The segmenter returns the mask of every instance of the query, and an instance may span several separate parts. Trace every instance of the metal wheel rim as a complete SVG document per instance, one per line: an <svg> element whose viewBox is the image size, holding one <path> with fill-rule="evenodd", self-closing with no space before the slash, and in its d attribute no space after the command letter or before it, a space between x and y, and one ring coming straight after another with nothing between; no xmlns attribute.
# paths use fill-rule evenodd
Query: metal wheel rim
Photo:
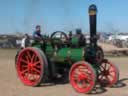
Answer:
<svg viewBox="0 0 128 96"><path fill-rule="evenodd" d="M70 74L70 82L74 89L79 92L82 93L88 93L92 90L95 85L95 81L96 77L94 71L89 65L90 64L86 64L85 62L79 62L79 64L74 64L71 69ZM78 70L79 70L79 73L81 70L81 73L77 74L79 76L75 78L74 79L75 74L76 76L75 71ZM82 87L81 87L76 83L82 83ZM84 73L83 71L84 68ZM77 79L76 81L74 80Z"/></svg>
<svg viewBox="0 0 128 96"><path fill-rule="evenodd" d="M98 80L103 86L107 86L110 87L116 83L118 81L119 77L119 73L117 67L113 64L107 60L104 60L100 66L99 74L98 79Z"/></svg>
<svg viewBox="0 0 128 96"><path fill-rule="evenodd" d="M36 86L40 81L42 77L43 72L43 68L42 64L44 64L41 56L39 53L40 52L38 52L32 48L27 48L23 50L19 53L19 54L17 62L17 69L18 75L20 79L25 85L32 86Z"/></svg>

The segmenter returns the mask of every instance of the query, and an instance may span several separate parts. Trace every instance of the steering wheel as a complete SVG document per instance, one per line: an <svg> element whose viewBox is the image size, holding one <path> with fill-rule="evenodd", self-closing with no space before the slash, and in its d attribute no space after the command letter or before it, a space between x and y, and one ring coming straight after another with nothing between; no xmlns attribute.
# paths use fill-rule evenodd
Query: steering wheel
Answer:
<svg viewBox="0 0 128 96"><path fill-rule="evenodd" d="M57 40L63 42L67 41L68 37L67 37L66 33L65 33L61 31L57 31L52 33L50 38L52 39L50 40L54 40L52 41Z"/></svg>
<svg viewBox="0 0 128 96"><path fill-rule="evenodd" d="M67 35L65 35L67 34L61 31L56 31L52 33L50 38L51 40L51 42L54 46L55 44L59 46L60 46L66 43L68 39Z"/></svg>

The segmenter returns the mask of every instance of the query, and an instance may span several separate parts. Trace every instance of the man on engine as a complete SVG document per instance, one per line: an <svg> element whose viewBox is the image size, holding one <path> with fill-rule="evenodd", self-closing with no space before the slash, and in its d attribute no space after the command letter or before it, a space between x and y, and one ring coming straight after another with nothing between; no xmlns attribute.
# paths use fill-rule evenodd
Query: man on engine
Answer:
<svg viewBox="0 0 128 96"><path fill-rule="evenodd" d="M41 41L42 40L41 29L40 25L37 25L35 30L33 34L33 36L34 40L39 41Z"/></svg>
<svg viewBox="0 0 128 96"><path fill-rule="evenodd" d="M76 29L76 35L78 38L78 42L79 46L85 46L86 42L86 40L83 34L81 29Z"/></svg>
<svg viewBox="0 0 128 96"><path fill-rule="evenodd" d="M40 25L37 25L34 32L33 33L33 38L36 45L37 43L41 45L41 49L45 52L45 48L46 46L45 41L42 34L41 33L41 29Z"/></svg>

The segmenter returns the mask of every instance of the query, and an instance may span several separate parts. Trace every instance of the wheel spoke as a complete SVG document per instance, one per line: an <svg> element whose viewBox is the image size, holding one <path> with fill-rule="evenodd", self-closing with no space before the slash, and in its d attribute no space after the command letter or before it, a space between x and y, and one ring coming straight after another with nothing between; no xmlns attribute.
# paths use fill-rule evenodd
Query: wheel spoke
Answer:
<svg viewBox="0 0 128 96"><path fill-rule="evenodd" d="M94 79L95 79L93 75L89 75L91 76L88 76L87 81L92 83Z"/></svg>
<svg viewBox="0 0 128 96"><path fill-rule="evenodd" d="M76 80L77 83L80 83L80 79L79 76Z"/></svg>
<svg viewBox="0 0 128 96"><path fill-rule="evenodd" d="M27 61L29 62L30 61L27 55L25 56Z"/></svg>
<svg viewBox="0 0 128 96"><path fill-rule="evenodd" d="M40 61L36 61L33 65L36 65L40 63Z"/></svg>
<svg viewBox="0 0 128 96"><path fill-rule="evenodd" d="M76 80L78 79L78 75L76 74L74 74L73 79Z"/></svg>
<svg viewBox="0 0 128 96"><path fill-rule="evenodd" d="M32 75L28 73L27 76L27 80L30 80L30 75Z"/></svg>
<svg viewBox="0 0 128 96"><path fill-rule="evenodd" d="M28 69L26 69L22 71L21 72L22 75L27 72L28 72Z"/></svg>
<svg viewBox="0 0 128 96"><path fill-rule="evenodd" d="M88 78L89 80L93 80L94 79L94 75L89 75Z"/></svg>
<svg viewBox="0 0 128 96"><path fill-rule="evenodd" d="M106 76L106 78L110 83L110 80L108 76Z"/></svg>
<svg viewBox="0 0 128 96"><path fill-rule="evenodd" d="M110 70L112 65L109 64L108 68L105 70Z"/></svg>
<svg viewBox="0 0 128 96"><path fill-rule="evenodd" d="M107 75L113 78L114 76L111 74Z"/></svg>
<svg viewBox="0 0 128 96"><path fill-rule="evenodd" d="M23 59L21 59L21 62L23 62L27 64L28 64L28 61L27 61Z"/></svg>
<svg viewBox="0 0 128 96"><path fill-rule="evenodd" d="M106 70L102 64L100 70L101 68L101 71ZM103 69L104 70L102 70L102 69Z"/></svg>
<svg viewBox="0 0 128 96"><path fill-rule="evenodd" d="M37 60L37 56L35 56L35 58L33 60L34 64Z"/></svg>
<svg viewBox="0 0 128 96"><path fill-rule="evenodd" d="M112 71L108 71L111 73L116 72L114 70L110 70Z"/></svg>
<svg viewBox="0 0 128 96"><path fill-rule="evenodd" d="M74 80L77 80L79 78L77 77L73 77Z"/></svg>
<svg viewBox="0 0 128 96"><path fill-rule="evenodd" d="M34 53L33 54L31 60L31 62L34 62L35 57L36 57Z"/></svg>
<svg viewBox="0 0 128 96"><path fill-rule="evenodd" d="M83 69L83 68L78 68L79 73L80 72L84 72ZM84 69L85 69L86 68L84 68Z"/></svg>
<svg viewBox="0 0 128 96"><path fill-rule="evenodd" d="M37 77L40 75L33 75L34 80L36 80L40 77Z"/></svg>
<svg viewBox="0 0 128 96"><path fill-rule="evenodd" d="M34 80L36 80L33 73L32 75L31 73L30 77L31 81Z"/></svg>
<svg viewBox="0 0 128 96"><path fill-rule="evenodd" d="M92 73L90 72L86 72L86 73L88 76L92 76Z"/></svg>
<svg viewBox="0 0 128 96"><path fill-rule="evenodd" d="M101 66L98 71L100 73L102 73L103 69L102 71Z"/></svg>
<svg viewBox="0 0 128 96"><path fill-rule="evenodd" d="M34 70L35 72L40 74L42 72L38 70L39 69L33 68L33 72Z"/></svg>
<svg viewBox="0 0 128 96"><path fill-rule="evenodd" d="M31 60L31 56L29 51L27 51L27 55L29 59L30 60Z"/></svg>
<svg viewBox="0 0 128 96"><path fill-rule="evenodd" d="M93 79L89 78L87 78L88 83L93 81Z"/></svg>
<svg viewBox="0 0 128 96"><path fill-rule="evenodd" d="M104 76L105 75L101 75L101 78L100 79L102 80Z"/></svg>
<svg viewBox="0 0 128 96"><path fill-rule="evenodd" d="M107 69L108 66L107 65L109 64L105 63L104 62L104 66L105 68L103 69L108 70L110 68Z"/></svg>
<svg viewBox="0 0 128 96"><path fill-rule="evenodd" d="M86 88L87 86L87 85L84 80L82 83L83 88Z"/></svg>
<svg viewBox="0 0 128 96"><path fill-rule="evenodd" d="M35 66L33 67L41 69L41 66Z"/></svg>
<svg viewBox="0 0 128 96"><path fill-rule="evenodd" d="M25 74L26 80L29 76L29 73L27 73Z"/></svg>
<svg viewBox="0 0 128 96"><path fill-rule="evenodd" d="M26 77L27 72L23 77L26 81L27 79L27 75Z"/></svg>

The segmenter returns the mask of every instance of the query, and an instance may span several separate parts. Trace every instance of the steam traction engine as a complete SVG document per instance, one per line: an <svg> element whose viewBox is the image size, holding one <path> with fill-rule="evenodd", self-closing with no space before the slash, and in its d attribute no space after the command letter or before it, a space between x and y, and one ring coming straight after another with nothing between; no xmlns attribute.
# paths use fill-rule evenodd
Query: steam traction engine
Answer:
<svg viewBox="0 0 128 96"><path fill-rule="evenodd" d="M101 47L97 45L96 23L96 19L97 9L95 5L91 5L89 8L90 29L90 42L89 44L83 43L81 43L81 39L77 38L76 36L72 36L71 40L68 37L64 32L58 31L53 33L50 38L45 38L45 44L43 44L43 45L45 49L43 51L41 48L41 44L36 42L33 43L32 46L21 50L18 54L16 58L16 67L18 75L18 76L23 84L29 86L37 86L42 83L43 83L49 79L52 81L53 80L58 78L58 74L63 78L69 78L70 83L74 89L78 92L84 93L88 93L95 87L96 83L98 83L102 85L111 87L112 86L117 82L119 77L119 73L117 67L106 59L104 59L104 56L103 51ZM65 74L69 73L68 74L70 75L66 77Z"/></svg>

